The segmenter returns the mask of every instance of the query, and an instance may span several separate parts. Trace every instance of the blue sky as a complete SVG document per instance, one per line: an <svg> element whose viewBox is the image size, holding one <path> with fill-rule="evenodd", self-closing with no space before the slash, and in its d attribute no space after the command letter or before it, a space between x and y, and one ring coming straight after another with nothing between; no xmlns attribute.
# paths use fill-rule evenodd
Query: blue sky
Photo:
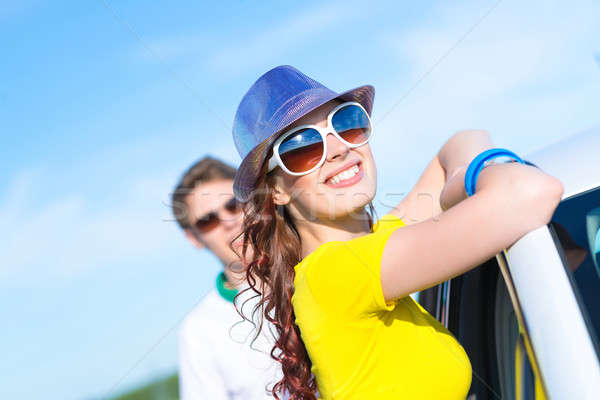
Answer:
<svg viewBox="0 0 600 400"><path fill-rule="evenodd" d="M491 132L497 144L522 154L566 136L600 124L600 5L590 0L567 3L557 1L403 2L384 1L280 2L144 2L140 1L48 2L26 0L0 5L0 77L2 157L0 161L0 255L0 314L3 324L0 346L0 397L26 399L100 399L176 368L176 332L179 321L211 286L220 267L211 255L192 249L173 223L168 206L169 193L184 169L208 152L239 165L239 160L231 139L231 123L239 100L257 77L276 65L291 64L338 92L369 82L376 87L374 152L377 161L379 185L376 205L380 213L411 187L420 172L449 135L462 128L485 128Z"/></svg>

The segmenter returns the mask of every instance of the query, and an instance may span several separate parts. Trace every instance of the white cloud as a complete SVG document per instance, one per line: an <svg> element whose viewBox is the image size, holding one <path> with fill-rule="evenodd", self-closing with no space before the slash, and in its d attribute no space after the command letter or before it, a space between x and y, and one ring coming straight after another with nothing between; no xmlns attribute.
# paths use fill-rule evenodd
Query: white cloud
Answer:
<svg viewBox="0 0 600 400"><path fill-rule="evenodd" d="M133 53L133 57L148 60L173 61L182 57L199 57L201 66L210 70L213 78L233 73L238 73L254 66L266 63L283 54L287 54L302 45L309 44L310 39L317 40L315 37L337 26L341 28L361 16L361 8L351 3L338 1L319 5L305 11L291 15L272 26L259 26L255 33L247 36L237 36L235 41L218 37L208 37L197 34L183 34L144 41L144 45L139 45Z"/></svg>
<svg viewBox="0 0 600 400"><path fill-rule="evenodd" d="M21 171L14 176L7 186L6 190L3 197L0 202L0 220L7 226L15 224L19 218L23 216L30 200L35 197L36 191L35 181L39 181L41 174L41 170L30 169Z"/></svg>
<svg viewBox="0 0 600 400"><path fill-rule="evenodd" d="M572 4L558 3L554 4L540 3L527 6L520 3L502 3L484 21L453 50L379 126L379 140L385 143L382 148L397 142L397 129L409 134L401 136L407 141L399 145L409 147L422 145L422 139L427 138L440 142L455 129L471 127L474 123L482 127L508 127L519 129L525 126L538 126L540 139L546 134L558 135L565 125L558 120L568 118L564 111L573 112L573 106L588 110L591 91L597 89L600 79L589 57L590 38L597 37L600 32L597 25L598 5L590 3L586 6L576 7ZM407 88L433 66L482 15L483 10L440 7L423 25L408 33L384 35L382 39L383 47L393 51L399 61L410 64L412 74L403 86ZM399 93L380 92L378 112L374 117L382 116L400 98ZM567 98L574 103L565 104Z"/></svg>
<svg viewBox="0 0 600 400"><path fill-rule="evenodd" d="M38 5L39 0L25 0L21 1L4 1L0 2L0 20L4 19L5 20L9 19L13 20L22 16L28 13Z"/></svg>
<svg viewBox="0 0 600 400"><path fill-rule="evenodd" d="M341 4L337 2L320 5L282 21L278 25L262 30L254 36L248 38L244 38L239 42L226 44L216 53L209 56L206 60L210 68L217 72L230 71L239 71L257 65L263 64L268 60L296 48L311 39L318 40L314 37L341 22L347 24L360 15L358 7L354 7L350 4Z"/></svg>
<svg viewBox="0 0 600 400"><path fill-rule="evenodd" d="M21 286L36 285L40 282L47 284L75 277L93 268L100 268L112 264L123 264L134 259L149 260L182 241L172 220L165 199L172 185L171 176L155 176L134 182L125 193L118 194L119 203L110 203L98 209L98 199L87 198L80 194L69 194L50 202L46 202L36 209L27 205L33 202L34 191L23 188L36 186L36 180L57 178L40 175L22 174L17 175L5 201L0 208L0 216L12 216L1 235L0 251L3 255L0 278L5 284Z"/></svg>
<svg viewBox="0 0 600 400"><path fill-rule="evenodd" d="M210 45L210 38L199 34L181 34L171 36L163 37L152 40L142 39L142 43L138 42L136 48L132 54L132 58L146 61L173 61L183 57L187 57L197 55L202 55L205 51L206 47Z"/></svg>
<svg viewBox="0 0 600 400"><path fill-rule="evenodd" d="M410 75L399 78L395 84L388 81L378 87L378 102L374 115L376 134L372 145L377 159L382 184L377 197L385 201L385 193L408 191L426 164L449 136L458 129L481 128L490 130L497 146L509 147L518 152L526 152L599 123L597 110L600 105L600 75L589 54L593 51L591 38L600 37L600 27L597 23L600 12L600 4L589 2L577 5L558 2L515 3L503 2L455 48L432 71L384 120L380 119L457 41L460 37L478 21L486 10L480 5L442 6L435 10L413 29L396 32L388 31L381 36L382 51L391 51L393 62L409 67Z"/></svg>

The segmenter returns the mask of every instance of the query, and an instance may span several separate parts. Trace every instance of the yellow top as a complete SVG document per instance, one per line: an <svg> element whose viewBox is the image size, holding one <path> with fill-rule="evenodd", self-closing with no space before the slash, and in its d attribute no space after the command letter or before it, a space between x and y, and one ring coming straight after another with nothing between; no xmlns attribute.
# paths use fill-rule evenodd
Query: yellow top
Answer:
<svg viewBox="0 0 600 400"><path fill-rule="evenodd" d="M471 384L471 367L467 354L450 332L409 296L387 303L383 296L380 278L380 267L383 248L388 238L395 229L404 226L403 220L388 213L374 225L374 232L348 241L327 242L303 259L295 268L295 292L292 299L297 324L312 363L312 372L316 377L320 398L324 400L369 399L465 399Z"/></svg>

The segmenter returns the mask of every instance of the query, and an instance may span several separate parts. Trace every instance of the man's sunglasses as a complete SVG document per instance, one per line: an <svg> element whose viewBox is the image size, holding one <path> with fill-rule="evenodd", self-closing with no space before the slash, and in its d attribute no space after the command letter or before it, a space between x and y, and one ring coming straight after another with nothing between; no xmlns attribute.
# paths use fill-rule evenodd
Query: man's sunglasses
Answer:
<svg viewBox="0 0 600 400"><path fill-rule="evenodd" d="M368 142L372 134L371 121L367 112L358 102L346 102L333 109L329 114L327 120L327 129L313 125L304 125L296 127L284 133L273 144L273 156L269 159L268 172L279 166L287 173L296 176L308 174L320 167L325 161L327 153L326 136L331 133L349 148L355 148L363 145Z"/></svg>
<svg viewBox="0 0 600 400"><path fill-rule="evenodd" d="M204 234L209 232L218 226L220 222L218 211L211 211L195 221L194 226L199 232ZM241 206L234 196L221 207L231 214L236 214L241 210Z"/></svg>

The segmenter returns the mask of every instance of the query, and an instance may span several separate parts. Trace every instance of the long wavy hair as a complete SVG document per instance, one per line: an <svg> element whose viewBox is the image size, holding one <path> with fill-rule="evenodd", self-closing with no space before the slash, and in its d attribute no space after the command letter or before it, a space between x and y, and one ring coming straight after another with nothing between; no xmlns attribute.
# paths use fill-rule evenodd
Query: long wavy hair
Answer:
<svg viewBox="0 0 600 400"><path fill-rule="evenodd" d="M274 346L271 351L271 357L281 364L283 378L273 386L271 392L276 399L280 399L279 395L287 390L290 400L315 400L318 388L315 378L311 371L312 364L300 335L300 331L295 322L295 316L292 304L294 289L295 266L301 261L302 240L287 207L276 205L273 200L273 174L267 174L265 164L250 200L244 204L244 219L242 232L236 240L241 236L243 240L241 259L242 258L249 287L242 291L253 290L256 297L260 297L253 310L251 319L239 312L246 321L256 321L255 316L259 314L259 323L256 327L256 340L262 329L265 318L275 328L276 334ZM367 213L370 231L372 230L375 211L371 201Z"/></svg>

